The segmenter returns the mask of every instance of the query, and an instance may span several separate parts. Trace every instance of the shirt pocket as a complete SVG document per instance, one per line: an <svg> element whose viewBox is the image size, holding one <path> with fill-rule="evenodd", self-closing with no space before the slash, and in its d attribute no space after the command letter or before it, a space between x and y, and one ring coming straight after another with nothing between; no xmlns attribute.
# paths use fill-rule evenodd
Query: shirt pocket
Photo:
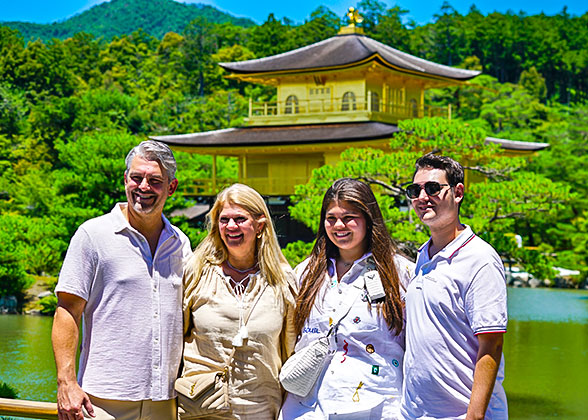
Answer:
<svg viewBox="0 0 588 420"><path fill-rule="evenodd" d="M169 278L171 286L175 289L180 289L182 286L182 282L184 270L184 259L180 256L170 256L169 261Z"/></svg>

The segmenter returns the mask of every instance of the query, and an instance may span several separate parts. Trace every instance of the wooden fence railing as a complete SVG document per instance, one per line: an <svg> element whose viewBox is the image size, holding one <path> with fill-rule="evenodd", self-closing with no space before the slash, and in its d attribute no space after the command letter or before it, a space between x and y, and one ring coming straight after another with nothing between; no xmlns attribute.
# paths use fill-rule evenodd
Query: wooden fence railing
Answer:
<svg viewBox="0 0 588 420"><path fill-rule="evenodd" d="M57 408L57 404L55 403L33 401L12 399L0 398L0 415L30 418L35 419L43 419L56 420L58 419Z"/></svg>

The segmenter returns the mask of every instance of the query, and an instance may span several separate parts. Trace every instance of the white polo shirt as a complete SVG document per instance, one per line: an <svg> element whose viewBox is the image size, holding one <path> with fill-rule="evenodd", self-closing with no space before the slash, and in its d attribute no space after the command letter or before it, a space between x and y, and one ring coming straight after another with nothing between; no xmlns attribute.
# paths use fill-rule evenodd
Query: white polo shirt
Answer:
<svg viewBox="0 0 588 420"><path fill-rule="evenodd" d="M83 338L77 379L85 391L100 398L131 401L146 400L166 400L175 397L173 385L178 372L183 347L182 308L182 290L183 260L191 254L190 241L179 229L171 225L163 215L164 226L153 259L147 239L128 223L121 210L127 203L118 203L110 213L87 221L81 225L71 240L60 274L55 293L66 292L80 297L87 301L83 316Z"/></svg>
<svg viewBox="0 0 588 420"><path fill-rule="evenodd" d="M379 315L374 305L370 310L364 291L355 301L350 311L340 324L336 336L337 349L327 368L317 381L315 389L304 399L288 393L282 408L281 419L343 419L347 420L396 419L399 412L402 382L402 365L404 353L404 332L397 336L389 328L383 316ZM317 297L295 350L303 348L320 336L328 332L332 318L339 307L345 305L346 295L364 287L363 269L366 264L373 264L370 253L354 262L353 266L338 282L333 260L329 261L327 278L321 291ZM403 257L395 256L395 261L401 284L401 293L414 272L414 264ZM300 265L296 270L299 275L303 270Z"/></svg>
<svg viewBox="0 0 588 420"><path fill-rule="evenodd" d="M459 236L429 260L429 241L419 251L415 277L409 285L406 297L407 325L406 330L406 353L404 361L405 382L403 388L402 414L407 419L461 419L465 417L472 390L474 370L479 346L476 334L506 332L507 322L507 308L506 287L503 264L499 256L490 245L478 237L466 226ZM506 419L508 415L506 398L502 385L504 374L504 362L502 358L498 375L486 416L487 420Z"/></svg>

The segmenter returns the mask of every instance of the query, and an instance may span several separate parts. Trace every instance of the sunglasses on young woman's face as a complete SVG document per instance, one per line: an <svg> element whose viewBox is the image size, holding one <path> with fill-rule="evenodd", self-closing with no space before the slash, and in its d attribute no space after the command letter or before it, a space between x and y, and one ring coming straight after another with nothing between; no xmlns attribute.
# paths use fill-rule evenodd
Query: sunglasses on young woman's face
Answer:
<svg viewBox="0 0 588 420"><path fill-rule="evenodd" d="M427 181L423 185L414 183L409 185L405 188L405 192L407 196L411 199L415 199L419 197L420 193L423 188L428 196L437 196L441 191L443 186L449 186L449 184L442 184L438 182L434 181Z"/></svg>

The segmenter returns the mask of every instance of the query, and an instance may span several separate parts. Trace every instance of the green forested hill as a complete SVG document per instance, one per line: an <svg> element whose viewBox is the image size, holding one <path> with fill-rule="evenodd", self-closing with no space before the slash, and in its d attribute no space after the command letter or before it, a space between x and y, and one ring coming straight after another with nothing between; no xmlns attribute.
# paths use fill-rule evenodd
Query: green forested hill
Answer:
<svg viewBox="0 0 588 420"><path fill-rule="evenodd" d="M140 28L159 39L163 39L164 34L171 31L181 33L188 23L198 17L202 17L212 23L222 23L229 22L237 26L248 27L255 25L252 20L244 18L236 18L213 7L201 4L185 4L170 0L112 0L96 6L84 12L64 21L50 24L40 24L21 22L4 22L3 25L16 29L22 34L25 40L38 39L45 41L55 38L64 39L72 37L75 33L83 31L108 40L115 36L132 33Z"/></svg>

